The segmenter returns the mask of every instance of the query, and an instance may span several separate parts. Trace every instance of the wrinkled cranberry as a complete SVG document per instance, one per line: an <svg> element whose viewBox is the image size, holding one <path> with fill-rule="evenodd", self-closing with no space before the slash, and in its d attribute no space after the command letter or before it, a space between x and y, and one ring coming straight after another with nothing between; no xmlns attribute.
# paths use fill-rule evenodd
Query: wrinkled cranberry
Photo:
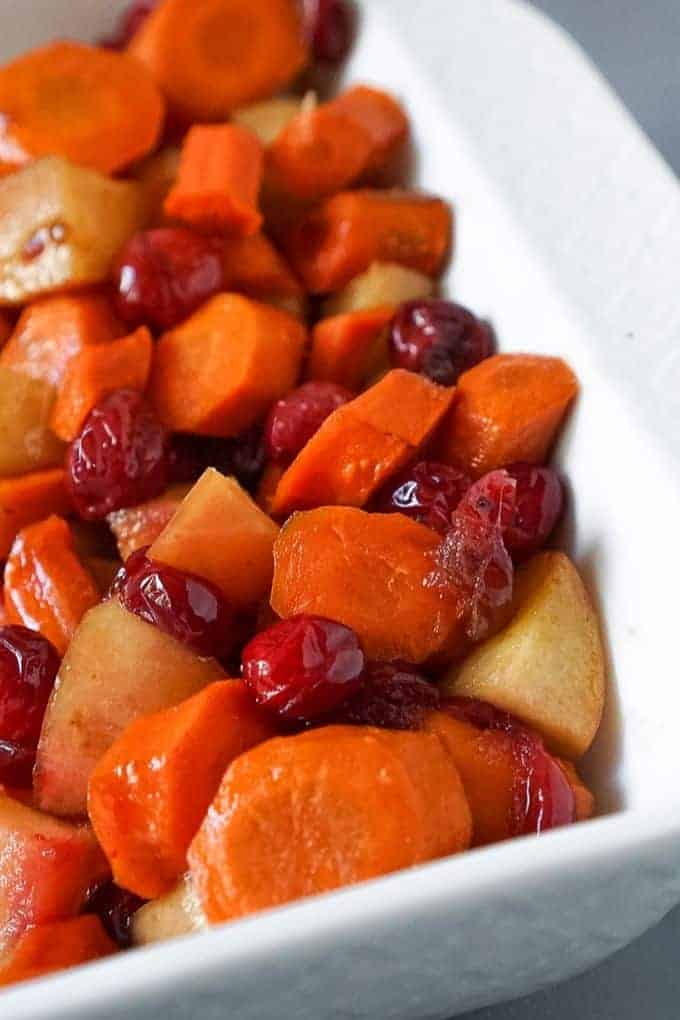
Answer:
<svg viewBox="0 0 680 1020"><path fill-rule="evenodd" d="M500 527L504 536L514 517L517 499L517 484L505 469L500 469L487 474L470 486L461 501L460 508L470 508L486 520Z"/></svg>
<svg viewBox="0 0 680 1020"><path fill-rule="evenodd" d="M263 432L260 426L253 427L230 441L231 471L243 487L250 491L255 491L266 462L266 448Z"/></svg>
<svg viewBox="0 0 680 1020"><path fill-rule="evenodd" d="M132 935L132 922L134 915L146 901L131 892L122 888L111 881L100 886L93 892L88 901L86 908L87 913L96 914L110 937L122 948L127 948L131 945Z"/></svg>
<svg viewBox="0 0 680 1020"><path fill-rule="evenodd" d="M122 50L126 48L148 17L158 4L159 0L135 0L122 15L112 35L102 40L100 45L108 49Z"/></svg>
<svg viewBox="0 0 680 1020"><path fill-rule="evenodd" d="M426 712L437 708L440 700L439 689L414 667L408 664L396 662L392 663L371 662L367 665L363 673L361 687L347 701L342 704L334 721L402 730L417 729L421 726Z"/></svg>
<svg viewBox="0 0 680 1020"><path fill-rule="evenodd" d="M265 425L265 439L267 454L274 463L285 466L291 463L328 417L342 405L353 399L353 394L343 387L334 383L313 381L304 384L279 401L272 407Z"/></svg>
<svg viewBox="0 0 680 1020"><path fill-rule="evenodd" d="M145 569L149 561L147 554L150 546L146 545L134 551L125 562L118 570L112 582L106 597L110 598L119 596L123 588L131 577L135 576Z"/></svg>
<svg viewBox="0 0 680 1020"><path fill-rule="evenodd" d="M234 475L242 486L251 492L256 489L266 460L265 446L261 427L255 426L238 436L228 439L175 434L172 439L169 464L170 480L174 483L185 483L196 481L207 467L214 467L223 474Z"/></svg>
<svg viewBox="0 0 680 1020"><path fill-rule="evenodd" d="M278 623L255 636L242 652L242 676L254 693L257 703L287 719L311 721L333 710L359 687L364 666L364 657L356 634L349 628L339 623L316 616L299 616Z"/></svg>
<svg viewBox="0 0 680 1020"><path fill-rule="evenodd" d="M115 302L118 315L130 326L148 325L162 330L171 328L183 320L223 287L222 257L216 241L183 228L161 228L136 234L128 242L118 257L114 269Z"/></svg>
<svg viewBox="0 0 680 1020"><path fill-rule="evenodd" d="M119 390L107 396L90 412L79 435L69 446L66 462L67 484L77 512L86 520L101 520L111 511L136 505L159 495L168 484L170 437L138 392L127 390Z"/></svg>
<svg viewBox="0 0 680 1020"><path fill-rule="evenodd" d="M318 62L334 65L341 63L347 57L352 45L354 34L354 19L353 10L346 0L304 0L304 13L307 32L314 58Z"/></svg>
<svg viewBox="0 0 680 1020"><path fill-rule="evenodd" d="M17 786L30 785L31 773L44 715L60 663L58 652L46 638L22 626L8 626L0 628L0 781Z"/></svg>
<svg viewBox="0 0 680 1020"><path fill-rule="evenodd" d="M376 498L374 508L381 513L399 512L443 534L451 525L451 515L473 482L465 473L447 465L423 461L405 469L389 481Z"/></svg>
<svg viewBox="0 0 680 1020"><path fill-rule="evenodd" d="M408 301L397 311L390 328L390 355L394 366L423 374L437 383L449 386L456 383L461 374L491 355L493 348L493 335L488 325L475 317L470 311L455 303L437 299Z"/></svg>

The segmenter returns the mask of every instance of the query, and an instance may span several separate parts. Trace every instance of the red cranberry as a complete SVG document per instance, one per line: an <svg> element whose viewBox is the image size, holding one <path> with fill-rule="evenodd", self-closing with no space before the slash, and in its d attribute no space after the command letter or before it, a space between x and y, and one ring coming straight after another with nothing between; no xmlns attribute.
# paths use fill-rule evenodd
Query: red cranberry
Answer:
<svg viewBox="0 0 680 1020"><path fill-rule="evenodd" d="M419 462L393 477L377 496L374 509L383 513L399 512L443 534L451 525L451 515L472 483L471 479L464 473L453 467L433 462Z"/></svg>
<svg viewBox="0 0 680 1020"><path fill-rule="evenodd" d="M491 355L493 348L493 337L489 326L475 317L470 311L455 303L437 299L411 301L403 304L394 317L390 330L390 347L391 359L394 366L423 374L439 384L454 386L461 374Z"/></svg>
<svg viewBox="0 0 680 1020"><path fill-rule="evenodd" d="M120 887L112 881L98 887L89 898L85 912L96 914L110 937L122 948L127 948L131 945L132 937L132 922L134 915L146 901L131 892Z"/></svg>
<svg viewBox="0 0 680 1020"><path fill-rule="evenodd" d="M257 703L287 719L310 721L333 710L359 687L364 666L364 657L356 634L349 628L339 623L316 616L299 616L281 622L256 635L244 649L242 655L242 673L245 681L254 692Z"/></svg>
<svg viewBox="0 0 680 1020"><path fill-rule="evenodd" d="M272 407L265 425L265 437L266 449L270 459L275 463L284 466L290 464L327 418L338 408L352 399L354 394L335 383L312 381L304 384L279 401Z"/></svg>
<svg viewBox="0 0 680 1020"><path fill-rule="evenodd" d="M173 328L223 287L223 273L221 253L215 240L198 234L184 228L161 228L136 234L128 242L118 257L114 270L114 283L116 291L116 308L120 318L130 326L149 325L162 330Z"/></svg>
<svg viewBox="0 0 680 1020"><path fill-rule="evenodd" d="M159 495L167 486L169 475L169 434L156 418L140 394L129 390L119 390L107 396L90 412L79 435L69 446L66 463L67 484L76 509L84 520L102 520L111 511L136 505Z"/></svg>
<svg viewBox="0 0 680 1020"><path fill-rule="evenodd" d="M234 475L242 486L251 492L256 489L266 460L265 445L261 427L255 426L239 436L229 439L178 434L173 436L170 457L170 478L173 483L185 483L195 481L208 466L216 468L223 474Z"/></svg>
<svg viewBox="0 0 680 1020"><path fill-rule="evenodd" d="M435 709L439 706L440 697L438 688L411 665L397 662L393 663L374 662L367 664L363 675L361 687L340 707L336 721L340 722L402 730L417 729L421 726L426 712Z"/></svg>
<svg viewBox="0 0 680 1020"><path fill-rule="evenodd" d="M46 638L22 626L8 626L0 628L0 782L21 786L30 785L30 778L44 715L60 663L58 652Z"/></svg>
<svg viewBox="0 0 680 1020"><path fill-rule="evenodd" d="M230 449L231 471L243 487L252 492L256 488L265 465L266 457L266 448L262 428L259 426L255 426L230 441Z"/></svg>
<svg viewBox="0 0 680 1020"><path fill-rule="evenodd" d="M340 64L347 56L351 48L354 36L354 19L352 9L346 0L304 0L304 10L307 32L315 61L332 65Z"/></svg>
<svg viewBox="0 0 680 1020"><path fill-rule="evenodd" d="M149 562L147 554L150 546L146 545L134 551L125 562L118 570L112 582L107 594L107 598L118 597L130 578L136 576L144 570Z"/></svg>
<svg viewBox="0 0 680 1020"><path fill-rule="evenodd" d="M106 38L101 41L100 45L106 48L117 50L125 50L148 17L158 4L159 0L135 0L122 15L112 36Z"/></svg>

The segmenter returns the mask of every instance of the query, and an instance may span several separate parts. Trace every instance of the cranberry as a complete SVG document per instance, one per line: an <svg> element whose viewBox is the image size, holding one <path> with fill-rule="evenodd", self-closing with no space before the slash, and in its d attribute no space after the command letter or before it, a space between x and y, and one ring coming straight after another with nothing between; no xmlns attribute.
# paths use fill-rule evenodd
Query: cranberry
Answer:
<svg viewBox="0 0 680 1020"><path fill-rule="evenodd" d="M263 432L260 426L253 427L230 441L231 471L243 487L252 492L256 489L266 461L266 449Z"/></svg>
<svg viewBox="0 0 680 1020"><path fill-rule="evenodd" d="M102 520L111 511L135 505L158 496L166 487L169 476L169 457L170 437L138 392L127 390L119 390L107 396L90 412L79 435L69 446L66 463L67 484L76 509L84 520Z"/></svg>
<svg viewBox="0 0 680 1020"><path fill-rule="evenodd" d="M341 707L335 721L402 730L417 729L421 726L426 712L437 708L440 700L439 689L411 665L397 662L391 663L372 662L366 665L361 686Z"/></svg>
<svg viewBox="0 0 680 1020"><path fill-rule="evenodd" d="M132 40L143 24L158 4L159 0L135 0L122 15L113 35L102 40L100 45L110 49L124 50Z"/></svg>
<svg viewBox="0 0 680 1020"><path fill-rule="evenodd" d="M262 430L259 426L255 426L239 436L229 439L178 434L173 436L170 454L170 480L175 483L194 482L207 467L214 467L224 474L235 476L243 487L251 491L255 491L265 463L266 453Z"/></svg>
<svg viewBox="0 0 680 1020"><path fill-rule="evenodd" d="M265 442L268 455L274 463L285 466L291 463L328 417L339 407L353 399L353 394L343 387L334 383L313 381L304 384L279 401L272 407L265 425Z"/></svg>
<svg viewBox="0 0 680 1020"><path fill-rule="evenodd" d="M46 708L61 661L56 650L46 638L22 626L7 626L0 628L0 781L15 785L30 785L30 776Z"/></svg>
<svg viewBox="0 0 680 1020"><path fill-rule="evenodd" d="M104 928L112 939L122 948L128 948L131 944L132 938L132 922L134 915L146 901L131 892L120 887L112 881L100 886L93 892L87 903L86 912L96 914L100 919Z"/></svg>
<svg viewBox="0 0 680 1020"><path fill-rule="evenodd" d="M278 623L255 636L242 652L242 673L245 681L253 690L257 703L287 719L310 721L331 711L359 688L364 664L364 657L356 634L349 628L339 623L316 616L299 616Z"/></svg>
<svg viewBox="0 0 680 1020"><path fill-rule="evenodd" d="M115 593L127 610L190 647L199 654L219 658L227 655L233 646L234 636L234 615L220 591L209 581L156 561L150 560L138 549L126 562L124 576L120 573L114 581Z"/></svg>
<svg viewBox="0 0 680 1020"><path fill-rule="evenodd" d="M347 56L352 45L354 34L354 19L352 9L346 0L304 0L304 12L307 31L314 58L320 62L333 65L341 63Z"/></svg>
<svg viewBox="0 0 680 1020"><path fill-rule="evenodd" d="M488 325L475 317L470 311L455 303L437 299L408 301L397 311L390 328L390 353L393 366L420 373L443 385L454 385L461 374L491 355L493 348L493 335Z"/></svg>
<svg viewBox="0 0 680 1020"><path fill-rule="evenodd" d="M374 507L379 512L399 512L443 534L451 525L451 515L472 483L467 475L455 468L434 462L423 461L405 469L388 483L377 496Z"/></svg>
<svg viewBox="0 0 680 1020"><path fill-rule="evenodd" d="M114 270L114 281L116 292L116 309L122 320L131 326L148 325L162 330L174 327L220 290L223 284L222 258L217 241L183 228L161 228L136 234L128 242L118 257Z"/></svg>

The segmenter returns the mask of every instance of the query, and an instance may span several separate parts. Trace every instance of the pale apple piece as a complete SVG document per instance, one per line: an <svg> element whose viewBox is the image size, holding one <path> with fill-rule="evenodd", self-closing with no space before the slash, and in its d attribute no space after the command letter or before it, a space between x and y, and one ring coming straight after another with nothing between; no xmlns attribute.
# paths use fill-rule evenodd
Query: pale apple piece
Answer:
<svg viewBox="0 0 680 1020"><path fill-rule="evenodd" d="M178 937L208 928L208 923L199 901L191 876L187 874L171 892L146 904L134 914L132 926L132 936L133 944L141 946Z"/></svg>
<svg viewBox="0 0 680 1020"><path fill-rule="evenodd" d="M83 618L62 662L43 725L34 778L36 800L40 807L57 815L70 816L85 814L89 776L98 760L131 721L139 717L176 705L211 683L224 677L224 669L213 658L201 658L186 646L124 609L115 598L93 608Z"/></svg>
<svg viewBox="0 0 680 1020"><path fill-rule="evenodd" d="M67 918L78 914L90 888L109 875L109 868L89 826L71 824L48 816L8 796L0 789L0 958L26 928L33 925Z"/></svg>
<svg viewBox="0 0 680 1020"><path fill-rule="evenodd" d="M354 278L345 288L334 295L324 303L323 312L327 317L386 306L396 306L411 300L430 297L434 294L435 283L431 278L414 270L393 263L375 262L362 274Z"/></svg>
<svg viewBox="0 0 680 1020"><path fill-rule="evenodd" d="M141 186L146 206L146 213L150 224L162 224L165 219L163 208L164 201L177 178L182 150L176 147L168 146L142 161L136 170L134 176Z"/></svg>
<svg viewBox="0 0 680 1020"><path fill-rule="evenodd" d="M181 570L195 574L210 581L220 589L232 607L245 610L252 608L269 595L273 574L273 546L280 529L234 480L209 467L190 491L167 526L149 549L149 557Z"/></svg>
<svg viewBox="0 0 680 1020"><path fill-rule="evenodd" d="M605 699L605 659L597 614L576 568L567 556L560 552L546 552L536 556L518 571L513 616L509 624L493 637L481 644L447 674L443 687L446 693L484 700L518 717L541 733L551 751L572 760L578 759L590 746L600 725Z"/></svg>
<svg viewBox="0 0 680 1020"><path fill-rule="evenodd" d="M146 205L141 185L134 181L114 180L95 171L75 166L57 156L36 160L25 168L0 180L0 305L21 304L43 293L100 282L107 278L112 260L124 243L146 220Z"/></svg>
<svg viewBox="0 0 680 1020"><path fill-rule="evenodd" d="M248 129L256 135L265 147L271 145L278 137L291 120L300 113L313 110L317 104L315 92L308 92L302 99L297 97L279 97L241 107L232 113L231 120Z"/></svg>
<svg viewBox="0 0 680 1020"><path fill-rule="evenodd" d="M49 429L49 422L56 395L54 388L45 382L0 366L0 478L21 475L45 468L62 466L66 447Z"/></svg>

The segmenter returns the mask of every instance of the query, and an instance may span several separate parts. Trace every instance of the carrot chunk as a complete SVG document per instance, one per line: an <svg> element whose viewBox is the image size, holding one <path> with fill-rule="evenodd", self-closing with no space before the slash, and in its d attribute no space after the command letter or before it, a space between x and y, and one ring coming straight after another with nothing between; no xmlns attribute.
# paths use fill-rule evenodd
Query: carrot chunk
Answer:
<svg viewBox="0 0 680 1020"><path fill-rule="evenodd" d="M284 259L269 240L263 233L258 233L246 238L228 238L223 241L223 253L224 289L242 293L249 297L265 301L272 297L289 297L296 298L304 296L303 289Z"/></svg>
<svg viewBox="0 0 680 1020"><path fill-rule="evenodd" d="M390 305L378 308L338 315L321 320L314 328L312 334L312 343L307 370L308 379L331 381L357 391L366 380L388 365L386 329L396 309Z"/></svg>
<svg viewBox="0 0 680 1020"><path fill-rule="evenodd" d="M94 915L86 915L63 921L57 921L27 930L20 939L7 960L0 968L0 988L19 982L32 979L99 959L117 951L117 947L105 932L99 919Z"/></svg>
<svg viewBox="0 0 680 1020"><path fill-rule="evenodd" d="M176 512L189 490L189 486L173 486L159 497L133 507L126 508L110 513L107 518L107 522L116 540L120 557L124 561L138 549L150 545L157 539Z"/></svg>
<svg viewBox="0 0 680 1020"><path fill-rule="evenodd" d="M212 121L225 119L236 107L268 97L284 88L307 63L308 51L302 28L302 11L295 0L188 0L163 0L131 40L130 51L149 70L164 94L171 112L188 121Z"/></svg>
<svg viewBox="0 0 680 1020"><path fill-rule="evenodd" d="M89 781L88 810L96 835L112 866L115 881L145 898L154 898L168 892L187 869L187 848L195 835L229 765L239 755L276 734L272 719L258 709L242 681L229 680L215 683L178 706L133 722L101 759Z"/></svg>
<svg viewBox="0 0 680 1020"><path fill-rule="evenodd" d="M166 215L203 229L221 231L236 237L247 237L257 232L263 222L257 206L264 165L264 150L256 136L245 128L234 124L217 125L196 125L190 129L183 144L178 177L163 206Z"/></svg>
<svg viewBox="0 0 680 1020"><path fill-rule="evenodd" d="M39 632L49 640L63 656L82 616L101 599L94 580L80 561L74 549L73 538L67 523L60 517L53 516L24 528L16 537L6 563L4 577L6 610L10 622L24 625Z"/></svg>
<svg viewBox="0 0 680 1020"><path fill-rule="evenodd" d="M72 507L65 486L65 472L60 468L35 472L17 477L0 479L0 559L5 559L17 534L21 529L52 514L66 515Z"/></svg>
<svg viewBox="0 0 680 1020"><path fill-rule="evenodd" d="M153 149L163 128L164 102L148 71L124 54L71 42L55 42L21 56L0 69L0 161L19 166L41 156L58 155L82 166L108 173L120 170Z"/></svg>
<svg viewBox="0 0 680 1020"><path fill-rule="evenodd" d="M451 241L451 212L447 204L440 199L414 193L398 191L364 190L338 193L323 203L287 230L284 246L294 269L312 293L326 293L342 288L376 261L393 262L419 271L429 276L437 276L442 271Z"/></svg>
<svg viewBox="0 0 680 1020"><path fill-rule="evenodd" d="M569 405L578 392L578 380L565 362L557 358L520 354L504 354L489 358L462 375L458 383L456 400L437 437L434 455L436 459L458 467L478 477L496 468L520 461L539 463L544 462Z"/></svg>
<svg viewBox="0 0 680 1020"><path fill-rule="evenodd" d="M325 507L293 516L282 528L274 548L275 566L270 605L282 619L301 614L317 614L343 623L356 631L368 657L384 661L400 659L413 663L451 658L465 646L465 625L461 595L455 588L434 588L431 583L439 537L430 529L399 514L381 515L343 507Z"/></svg>
<svg viewBox="0 0 680 1020"><path fill-rule="evenodd" d="M156 346L150 386L151 396L162 422L173 430L225 437L237 435L263 417L270 405L290 390L298 378L307 335L305 327L291 315L236 294L222 294L213 298L175 330L164 335Z"/></svg>

